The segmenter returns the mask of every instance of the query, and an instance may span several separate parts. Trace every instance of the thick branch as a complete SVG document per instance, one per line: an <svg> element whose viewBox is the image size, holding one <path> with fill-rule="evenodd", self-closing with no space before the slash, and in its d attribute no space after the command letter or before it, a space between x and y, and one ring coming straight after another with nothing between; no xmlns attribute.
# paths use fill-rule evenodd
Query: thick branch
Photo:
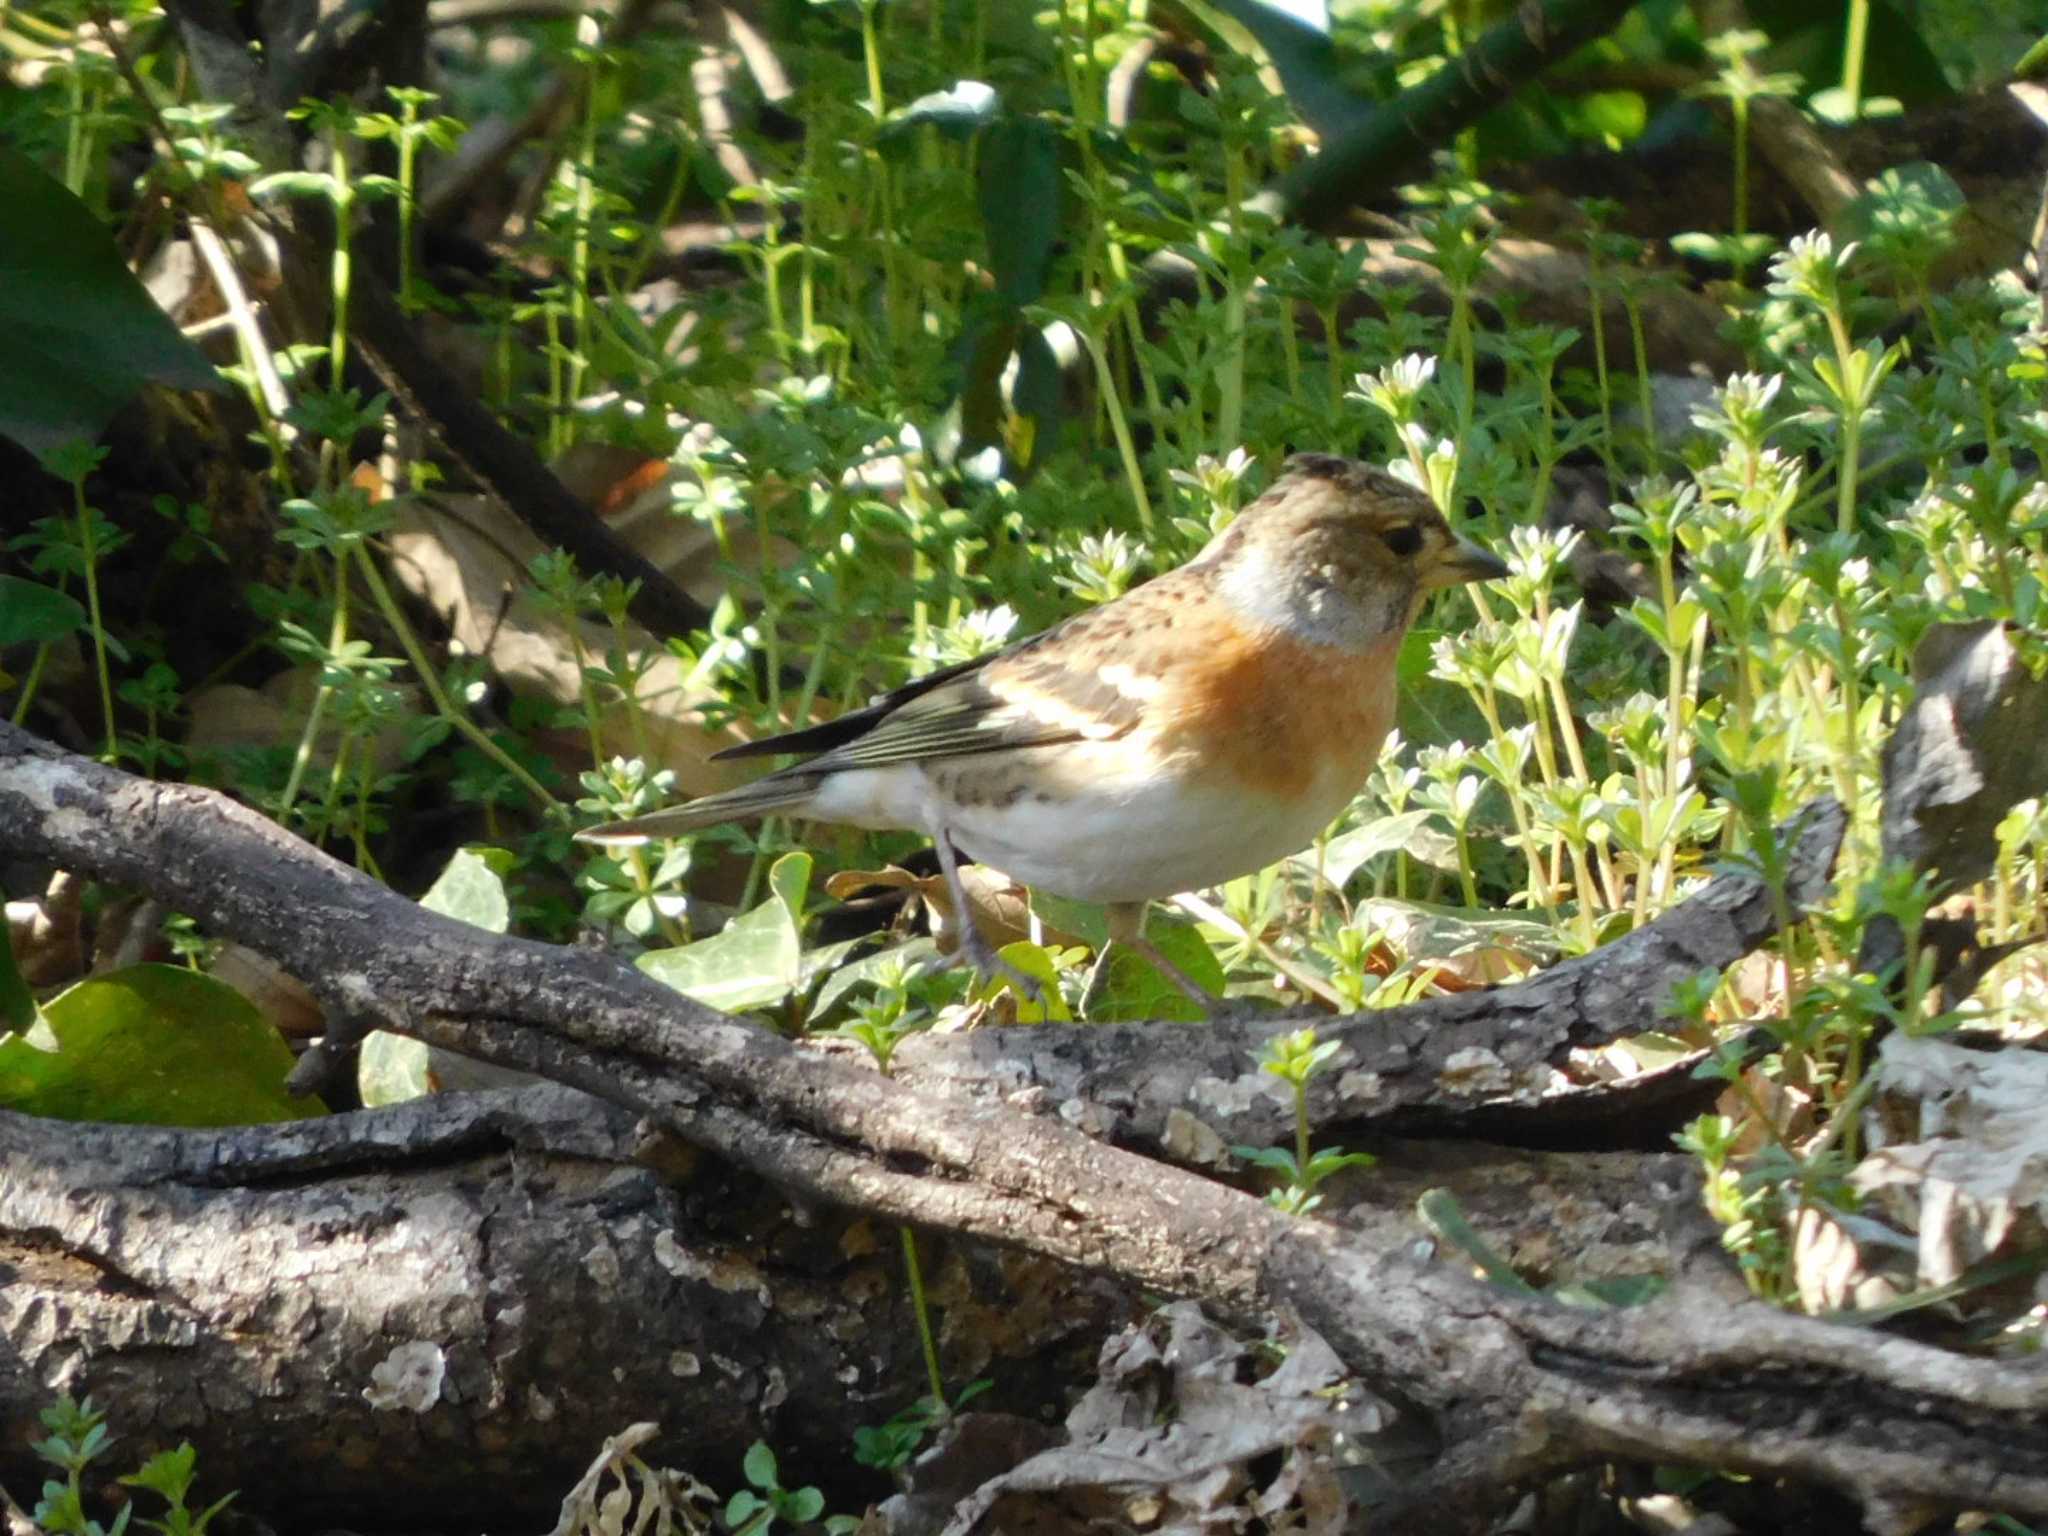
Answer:
<svg viewBox="0 0 2048 1536"><path fill-rule="evenodd" d="M1511 986L1472 991L1340 1018L1271 1016L1201 1030L1174 1028L1164 1049L1159 1025L1107 1025L1076 1032L1021 1028L921 1037L905 1043L896 1058L905 1079L998 1101L1029 1094L1125 1144L1186 1156L1191 1119L1217 1133L1214 1145L1272 1144L1292 1133L1292 1105L1287 1088L1257 1067L1259 1049L1276 1031L1313 1020L1321 1038L1344 1043L1334 1070L1311 1082L1311 1116L1319 1128L1426 1116L1434 1122L1477 1109L1529 1111L1571 1089L1559 1072L1569 1051L1669 1025L1666 1002L1674 985L1729 966L1773 936L1782 925L1777 899L1760 878L1725 873L1685 902L1620 940ZM1787 909L1795 915L1823 896L1846 822L1839 803L1822 799L1780 829L1788 854Z"/></svg>
<svg viewBox="0 0 2048 1536"><path fill-rule="evenodd" d="M1412 177L1425 162L1427 154L1493 109L1548 65L1607 32L1633 7L1632 0L1524 0L1510 17L1480 36L1471 49L1343 134L1284 180L1278 191L1290 217L1309 226L1322 226L1351 206L1364 202Z"/></svg>
<svg viewBox="0 0 2048 1536"><path fill-rule="evenodd" d="M1327 1226L1291 1220L1251 1198L1088 1140L1059 1122L904 1086L826 1059L679 999L612 958L483 934L426 912L212 792L146 783L0 726L0 848L137 886L299 970L359 1018L502 1063L542 1071L604 1095L762 1175L825 1201L1034 1250L1157 1289L1205 1296L1238 1310L1291 1303L1376 1387L1435 1412L1450 1442L1433 1487L1475 1509L1504 1483L1619 1453L1821 1478L1859 1496L2048 1513L2048 1382L2037 1373L1852 1329L1691 1296L1626 1312L1586 1312L1486 1288L1455 1271L1418 1262L1407 1243L1368 1243Z"/></svg>

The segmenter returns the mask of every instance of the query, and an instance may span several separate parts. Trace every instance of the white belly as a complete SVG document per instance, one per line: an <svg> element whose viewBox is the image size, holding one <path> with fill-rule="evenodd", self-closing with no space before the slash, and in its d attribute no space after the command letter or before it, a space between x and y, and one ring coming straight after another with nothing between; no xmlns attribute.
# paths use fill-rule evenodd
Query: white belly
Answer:
<svg viewBox="0 0 2048 1536"><path fill-rule="evenodd" d="M1333 776L1297 801L1285 802L1168 779L1121 780L1111 772L1067 786L1054 798L1028 791L967 804L942 794L927 773L944 765L906 763L827 776L806 813L822 820L868 828L920 830L936 837L943 825L962 854L1031 886L1075 900L1109 903L1157 899L1248 875L1308 846L1346 806L1361 785Z"/></svg>
<svg viewBox="0 0 2048 1536"><path fill-rule="evenodd" d="M1293 806L1207 789L1153 784L1133 793L1103 792L1048 804L1027 801L995 813L961 809L954 824L954 842L965 854L1035 888L1076 900L1111 903L1157 899L1251 874L1309 845L1350 800L1351 789Z"/></svg>

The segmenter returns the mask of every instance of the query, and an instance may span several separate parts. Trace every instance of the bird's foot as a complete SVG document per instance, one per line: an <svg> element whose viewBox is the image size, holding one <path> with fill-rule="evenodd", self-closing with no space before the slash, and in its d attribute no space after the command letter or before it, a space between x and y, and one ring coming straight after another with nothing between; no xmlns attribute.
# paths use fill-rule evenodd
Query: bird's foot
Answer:
<svg viewBox="0 0 2048 1536"><path fill-rule="evenodd" d="M1049 1017L1055 1010L1044 981L1003 958L970 919L963 926L959 946L948 963L969 965L980 984L989 987L1007 983L1022 999L1036 1007Z"/></svg>

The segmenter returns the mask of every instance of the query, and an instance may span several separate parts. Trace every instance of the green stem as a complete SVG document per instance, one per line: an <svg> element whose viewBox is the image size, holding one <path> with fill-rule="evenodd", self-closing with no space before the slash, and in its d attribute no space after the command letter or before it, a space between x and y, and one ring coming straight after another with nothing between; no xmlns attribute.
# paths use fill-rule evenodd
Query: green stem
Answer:
<svg viewBox="0 0 2048 1536"><path fill-rule="evenodd" d="M83 478L73 482L75 512L79 522L89 614L93 640L96 670L102 706L105 741L105 761L112 764L116 759L118 744L113 709L113 701L97 575L97 555L96 532L92 513L85 500Z"/></svg>
<svg viewBox="0 0 2048 1536"><path fill-rule="evenodd" d="M1850 0L1845 41L1842 89L1847 99L1848 114L1852 120L1860 114L1863 70L1867 43L1870 11L1869 0Z"/></svg>
<svg viewBox="0 0 2048 1536"><path fill-rule="evenodd" d="M943 1381L914 1235L910 1228L906 1226L899 1228L907 1278L932 1397L936 1405L943 1411L946 1405Z"/></svg>
<svg viewBox="0 0 2048 1536"><path fill-rule="evenodd" d="M315 740L332 690L324 681L317 686L294 757L292 768L275 815L280 824L289 826L288 818L311 760ZM335 610L331 623L328 650L330 656L340 656L348 638L349 564L345 557L336 562Z"/></svg>
<svg viewBox="0 0 2048 1536"><path fill-rule="evenodd" d="M1154 518L1134 443L1106 353L1100 341L1087 329L1077 326L1076 332L1094 362L1098 383L1134 502L1138 510L1141 528L1149 541L1154 535Z"/></svg>
<svg viewBox="0 0 2048 1536"><path fill-rule="evenodd" d="M354 191L351 182L345 135L337 129L330 137L332 178L335 184L334 201L335 239L330 268L332 319L330 342L331 386L338 394L344 387L348 329L348 304L352 281L351 231Z"/></svg>
<svg viewBox="0 0 2048 1536"><path fill-rule="evenodd" d="M539 781L460 709L448 695L418 639L379 574L367 548L358 545L356 552L360 568L378 609L392 629L440 715L492 761L502 768L550 813L562 813L563 807Z"/></svg>

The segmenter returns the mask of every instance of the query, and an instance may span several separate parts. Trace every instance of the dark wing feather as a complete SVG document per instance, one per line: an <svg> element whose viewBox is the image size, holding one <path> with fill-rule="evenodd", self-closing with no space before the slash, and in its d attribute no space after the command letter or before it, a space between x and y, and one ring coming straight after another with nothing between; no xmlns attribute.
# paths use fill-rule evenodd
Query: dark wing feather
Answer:
<svg viewBox="0 0 2048 1536"><path fill-rule="evenodd" d="M1120 735L1137 723L1138 704L1092 671L1077 670L1059 659L1055 636L1063 642L1092 627L1102 610L1091 610L995 653L950 666L906 684L857 711L817 726L722 751L720 758L787 752L819 752L801 768L826 772Z"/></svg>
<svg viewBox="0 0 2048 1536"><path fill-rule="evenodd" d="M977 671L1007 652L994 652L945 667L912 680L884 694L874 697L867 706L819 724L733 746L714 753L711 760L718 761L768 755L824 752L857 739L907 703L955 679Z"/></svg>

